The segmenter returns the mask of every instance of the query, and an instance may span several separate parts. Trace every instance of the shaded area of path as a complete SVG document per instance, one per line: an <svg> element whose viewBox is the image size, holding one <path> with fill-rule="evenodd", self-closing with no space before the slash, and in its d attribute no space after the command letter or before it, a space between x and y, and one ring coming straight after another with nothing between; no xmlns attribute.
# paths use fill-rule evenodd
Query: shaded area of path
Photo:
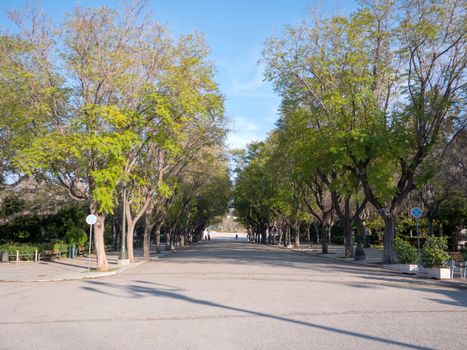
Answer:
<svg viewBox="0 0 467 350"><path fill-rule="evenodd" d="M64 258L54 259L50 261L41 261L37 263L30 261L22 261L18 263L13 262L7 263L0 263L0 283L5 282L50 282L66 280L76 280L90 278L96 278L114 275L122 269L132 268L148 260L144 258L142 249L135 249L135 262L127 266L121 266L117 265L119 254L118 252L107 252L107 258L109 266L109 271L105 272L99 272L95 270L96 264L96 257L94 253L89 261L87 256L78 256L74 258ZM154 247L150 253L152 259L167 255L165 251L157 255ZM88 270L89 262L91 270Z"/></svg>
<svg viewBox="0 0 467 350"><path fill-rule="evenodd" d="M98 280L73 281L50 284L0 284L0 311L6 315L0 322L0 339L7 339L0 348L41 348L52 345L73 349L88 346L95 348L134 348L257 349L312 348L351 349L356 347L378 349L395 348L428 349L463 348L467 343L464 334L464 323L467 316L467 290L439 285L436 281L420 280L398 275L382 269L363 266L248 243L213 239L166 256L158 262L151 262L114 276ZM18 337L27 331L28 339ZM68 339L79 339L79 345Z"/></svg>

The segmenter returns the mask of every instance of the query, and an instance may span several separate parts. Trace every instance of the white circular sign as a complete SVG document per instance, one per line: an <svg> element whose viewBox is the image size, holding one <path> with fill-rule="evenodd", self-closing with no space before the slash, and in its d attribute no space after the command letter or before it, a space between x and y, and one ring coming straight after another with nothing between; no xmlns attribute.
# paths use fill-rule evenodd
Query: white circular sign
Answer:
<svg viewBox="0 0 467 350"><path fill-rule="evenodd" d="M90 225L92 225L96 223L97 219L97 217L93 214L91 214L86 217L86 223Z"/></svg>
<svg viewBox="0 0 467 350"><path fill-rule="evenodd" d="M419 219L417 218L421 218L422 214L422 212L421 208L417 207L415 207L411 209L411 214L414 218Z"/></svg>

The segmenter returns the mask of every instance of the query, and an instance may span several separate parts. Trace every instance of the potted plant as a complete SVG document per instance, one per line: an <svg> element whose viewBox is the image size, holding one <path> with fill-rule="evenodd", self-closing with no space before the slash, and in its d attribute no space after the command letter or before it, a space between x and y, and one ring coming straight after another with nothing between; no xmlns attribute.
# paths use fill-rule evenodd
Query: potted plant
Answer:
<svg viewBox="0 0 467 350"><path fill-rule="evenodd" d="M431 236L427 238L427 239L422 250L421 255L421 261L424 267L426 267L429 275L437 279L450 279L451 275L449 267L446 267L446 263L449 259L449 256L447 252L447 248L448 246L446 237L437 237Z"/></svg>
<svg viewBox="0 0 467 350"><path fill-rule="evenodd" d="M418 265L417 263L419 258L416 247L414 247L408 242L400 238L396 238L394 242L394 248L398 256L399 262L400 262L399 267L399 271L403 273L415 274L418 269Z"/></svg>

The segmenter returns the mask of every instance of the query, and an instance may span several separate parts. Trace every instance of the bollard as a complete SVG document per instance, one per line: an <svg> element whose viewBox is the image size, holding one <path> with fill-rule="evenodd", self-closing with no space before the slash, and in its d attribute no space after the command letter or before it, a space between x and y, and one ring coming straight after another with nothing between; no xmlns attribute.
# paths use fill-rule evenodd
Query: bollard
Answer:
<svg viewBox="0 0 467 350"><path fill-rule="evenodd" d="M38 252L36 248L34 258L34 262L36 262L37 264L38 260Z"/></svg>
<svg viewBox="0 0 467 350"><path fill-rule="evenodd" d="M19 261L19 250L17 250L16 253L16 263L20 262Z"/></svg>

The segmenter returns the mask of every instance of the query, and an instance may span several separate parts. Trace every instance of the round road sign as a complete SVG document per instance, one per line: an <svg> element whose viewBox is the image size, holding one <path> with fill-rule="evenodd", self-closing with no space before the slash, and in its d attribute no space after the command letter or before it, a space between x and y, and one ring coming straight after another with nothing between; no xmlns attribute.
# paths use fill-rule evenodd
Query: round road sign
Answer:
<svg viewBox="0 0 467 350"><path fill-rule="evenodd" d="M421 208L417 207L415 207L411 209L411 214L414 218L418 219L421 218L422 214L422 212Z"/></svg>
<svg viewBox="0 0 467 350"><path fill-rule="evenodd" d="M90 225L92 225L96 223L97 219L97 217L93 214L91 214L86 217L86 223Z"/></svg>

